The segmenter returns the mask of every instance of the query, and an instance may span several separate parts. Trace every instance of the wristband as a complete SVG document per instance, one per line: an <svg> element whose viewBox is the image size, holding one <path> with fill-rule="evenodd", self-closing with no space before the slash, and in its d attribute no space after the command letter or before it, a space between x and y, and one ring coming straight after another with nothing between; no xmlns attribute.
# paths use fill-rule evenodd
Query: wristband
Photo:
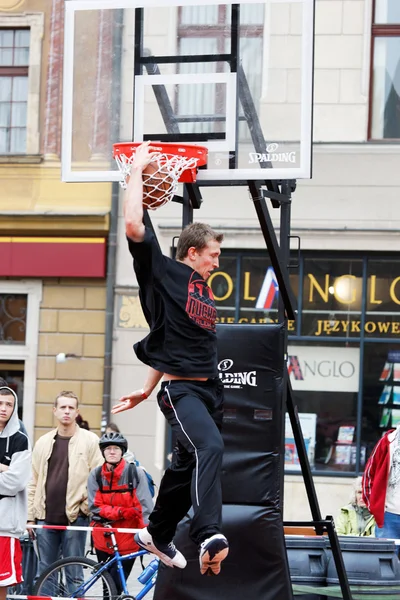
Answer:
<svg viewBox="0 0 400 600"><path fill-rule="evenodd" d="M143 400L148 398L148 396L145 392L143 388L142 387L140 391L142 395L142 398Z"/></svg>

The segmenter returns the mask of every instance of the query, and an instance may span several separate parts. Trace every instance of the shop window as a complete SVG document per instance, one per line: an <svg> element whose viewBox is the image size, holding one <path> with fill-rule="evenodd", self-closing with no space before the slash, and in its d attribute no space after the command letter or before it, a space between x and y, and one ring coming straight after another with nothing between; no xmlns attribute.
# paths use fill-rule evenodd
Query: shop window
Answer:
<svg viewBox="0 0 400 600"><path fill-rule="evenodd" d="M390 261L374 260L368 262L368 273L365 326L364 328L366 337L377 337L398 338L400 331L400 261Z"/></svg>
<svg viewBox="0 0 400 600"><path fill-rule="evenodd" d="M236 318L237 284L237 257L221 256L219 261L220 267L212 273L208 281L213 293L215 299L217 310L217 322L223 324L235 322Z"/></svg>
<svg viewBox="0 0 400 600"><path fill-rule="evenodd" d="M279 288L277 280L268 255L263 256L243 256L241 262L241 284L240 305L239 322L248 323L266 323L277 322L278 318L279 294ZM290 284L296 297L298 293L298 274L289 274ZM294 324L290 321L289 328L289 332L294 328Z"/></svg>
<svg viewBox="0 0 400 600"><path fill-rule="evenodd" d="M218 323L230 323L234 322L256 324L261 324L277 322L278 318L279 292L279 286L270 261L268 255L262 255L240 254L230 257L223 253L220 259L220 268L212 273L208 281L214 295L218 312ZM290 284L296 297L298 293L298 275L293 273L290 277ZM289 321L289 332L294 330L294 322Z"/></svg>
<svg viewBox="0 0 400 600"><path fill-rule="evenodd" d="M292 271L290 278L292 288L299 301L300 336L297 337L293 322L288 323L289 337L288 368L313 473L330 472L354 473L358 463L361 473L372 449L385 431L400 424L400 342L396 344L400 331L400 262L397 258L356 256L349 258L307 253L302 259L302 280ZM219 322L263 323L276 321L278 314L279 292L269 258L268 253L239 251L222 253L220 269L211 275L210 281L216 300ZM285 464L287 470L296 472L300 470L290 425L287 420ZM361 366L360 347L363 357ZM357 412L362 404L362 413ZM356 430L361 422L361 431ZM357 448L357 439L362 440ZM306 334L307 341L301 339Z"/></svg>
<svg viewBox="0 0 400 600"><path fill-rule="evenodd" d="M372 343L366 343L364 349L363 382L363 410L362 433L362 443L367 448L367 458L384 432L400 424L400 344Z"/></svg>
<svg viewBox="0 0 400 600"><path fill-rule="evenodd" d="M180 55L224 54L230 52L231 34L231 16L230 5L196 7L184 6L179 8L178 34L179 42ZM225 100L225 87L218 84L211 83L202 86L199 92L199 86L181 86L177 96L177 114L187 118L180 125L181 131L188 133L217 133L225 130L224 114ZM240 22L240 50L241 64L245 73L256 106L261 96L264 16L264 5L241 5ZM221 63L204 63L195 65L188 63L180 65L180 73L217 72L228 71L228 65ZM242 121L239 126L239 136L241 140L250 138L248 127ZM202 116L202 120L196 122L190 121L190 115ZM240 117L243 117L243 111L240 106ZM214 109L210 116L210 108Z"/></svg>
<svg viewBox="0 0 400 600"><path fill-rule="evenodd" d="M24 361L15 360L1 361L0 359L0 377L4 379L9 387L17 394L18 400L18 415L20 419L23 419L23 407L24 403L23 399L24 383Z"/></svg>
<svg viewBox="0 0 400 600"><path fill-rule="evenodd" d="M396 0L375 0L375 6L372 29L372 54L373 58L371 83L372 93L372 104L370 113L370 128L369 137L376 140L383 139L400 139L400 133L400 7L400 3Z"/></svg>
<svg viewBox="0 0 400 600"><path fill-rule="evenodd" d="M362 260L354 259L340 259L329 258L325 259L304 259L303 300L301 334L309 336L315 336L344 337L348 338L360 336L360 330L362 299L362 273L363 267Z"/></svg>
<svg viewBox="0 0 400 600"><path fill-rule="evenodd" d="M359 386L359 346L355 344L304 344L293 342L288 345L288 371L295 398L311 468L315 471L355 472L356 467L357 401ZM286 427L285 444L285 467L289 470L300 470L290 428Z"/></svg>
<svg viewBox="0 0 400 600"><path fill-rule="evenodd" d="M25 344L26 328L27 304L27 295L23 294L0 294L0 344Z"/></svg>

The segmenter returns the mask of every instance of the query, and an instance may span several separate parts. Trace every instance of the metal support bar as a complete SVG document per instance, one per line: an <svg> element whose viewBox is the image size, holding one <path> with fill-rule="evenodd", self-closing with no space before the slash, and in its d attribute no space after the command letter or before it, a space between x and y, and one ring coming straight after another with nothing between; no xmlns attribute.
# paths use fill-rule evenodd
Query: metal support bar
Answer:
<svg viewBox="0 0 400 600"><path fill-rule="evenodd" d="M176 121L176 117L169 99L169 97L164 85L153 85L152 89L158 104L164 123L169 134L180 134L179 127ZM161 74L157 64L152 64L144 63L147 71L150 74Z"/></svg>
<svg viewBox="0 0 400 600"><path fill-rule="evenodd" d="M289 188L286 181L283 181L281 187L283 202L279 199L278 201L280 205L280 229L279 233L280 237L280 258L284 268L288 269L290 256L290 237L291 203L291 196ZM285 309L284 302L280 301L278 309L278 318L281 323L285 320ZM270 193L266 191L264 195ZM271 193L275 196L277 195L273 192ZM280 294L280 300L283 299ZM285 352L287 347L285 343Z"/></svg>
<svg viewBox="0 0 400 600"><path fill-rule="evenodd" d="M298 456L307 496L313 520L316 523L320 522L322 518L309 462L297 410L294 400L291 384L289 378L287 380L287 386L286 405L292 428ZM322 536L322 530L318 527L317 533Z"/></svg>
<svg viewBox="0 0 400 600"><path fill-rule="evenodd" d="M332 516L327 516L326 519L322 519L319 521L284 521L283 523L284 527L314 527L317 534L320 535L327 532L333 556L337 572L343 600L352 600L352 595L348 580L340 546ZM317 532L317 526L318 524L318 529L321 533Z"/></svg>
<svg viewBox="0 0 400 600"><path fill-rule="evenodd" d="M285 203L291 202L291 195L286 195L283 191L278 193L267 190L262 190L262 193L264 197L268 197L272 202L273 200L274 208L278 208L281 206Z"/></svg>
<svg viewBox="0 0 400 600"><path fill-rule="evenodd" d="M237 71L239 96L243 110L249 129L254 147L257 152L261 153L265 152L266 143L251 93L245 73L241 64L239 62ZM266 180L265 183L268 190L279 193L279 187L276 181L270 180ZM272 167L272 162L264 162L260 163L262 167L267 169Z"/></svg>
<svg viewBox="0 0 400 600"><path fill-rule="evenodd" d="M157 56L151 55L143 56L141 60L142 64L146 65L149 64L182 64L186 63L211 62L230 62L231 54L198 54L200 55L162 56Z"/></svg>
<svg viewBox="0 0 400 600"><path fill-rule="evenodd" d="M193 209L198 209L201 207L202 201L202 197L198 186L195 182L188 184L184 184L184 189L186 189L190 200L191 205Z"/></svg>
<svg viewBox="0 0 400 600"><path fill-rule="evenodd" d="M193 207L191 202L187 184L185 185L183 187L183 199L182 222L182 230L188 225L193 222Z"/></svg>
<svg viewBox="0 0 400 600"><path fill-rule="evenodd" d="M269 253L274 271L278 282L280 294L282 298L287 317L292 320L296 320L297 307L297 303L290 285L288 274L286 266L282 264L280 257L280 250L277 241L273 225L267 208L265 200L261 194L260 182L249 181L248 185L258 217L261 228Z"/></svg>
<svg viewBox="0 0 400 600"><path fill-rule="evenodd" d="M342 593L343 600L352 600L352 595L347 576L340 546L334 523L332 516L326 516L326 528L329 538L333 557L335 564Z"/></svg>
<svg viewBox="0 0 400 600"><path fill-rule="evenodd" d="M221 132L209 133L172 133L160 134L145 134L144 137L145 140L151 140L169 142L187 143L200 142L206 142L212 140L221 140L225 139L225 133ZM176 124L178 121L176 118Z"/></svg>
<svg viewBox="0 0 400 600"><path fill-rule="evenodd" d="M280 195L275 192L269 192L263 191L264 198L268 194L276 197L277 203L280 208L280 229L279 233L280 239L280 258L284 268L288 266L290 249L289 245L289 241L291 209L291 196L287 195L287 187L285 183L281 184L282 197L285 201L281 200ZM287 388L288 372L286 366L286 362L288 338L287 326L283 331L284 339L283 354L282 358L283 364L283 379L282 400L280 418L281 442L283 447L285 438L285 429L286 423L284 409L286 405ZM285 304L281 293L279 294L278 309L278 321L284 323L286 318ZM284 478L282 477L280 481L280 491L281 507L282 515L284 512ZM285 462L285 453L281 452L280 460L281 472L284 472Z"/></svg>
<svg viewBox="0 0 400 600"><path fill-rule="evenodd" d="M240 4L232 4L231 9L231 33L230 48L231 54L229 64L231 73L237 73L238 69L240 52L240 41L239 37L240 23ZM239 90L237 85L235 97L230 100L234 103L235 117L235 147L229 149L229 169L235 169L238 165L238 150L239 128L238 122L239 112Z"/></svg>

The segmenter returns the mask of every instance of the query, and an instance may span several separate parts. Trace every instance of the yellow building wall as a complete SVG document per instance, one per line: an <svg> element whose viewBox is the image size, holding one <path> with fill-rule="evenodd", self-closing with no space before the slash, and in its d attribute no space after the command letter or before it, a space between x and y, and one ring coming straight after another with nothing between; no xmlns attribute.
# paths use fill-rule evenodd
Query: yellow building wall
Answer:
<svg viewBox="0 0 400 600"><path fill-rule="evenodd" d="M45 211L49 211L69 213L78 212L94 213L105 212L110 209L111 193L111 183L65 183L61 181L60 163L53 164L48 162L40 164L10 164L4 163L0 164L0 211L31 211L41 213Z"/></svg>
<svg viewBox="0 0 400 600"><path fill-rule="evenodd" d="M104 355L106 290L105 282L101 280L83 280L56 279L43 281L43 297L40 312L39 341L34 441L55 426L52 409L55 398L60 391L74 391L80 400L80 412L83 418L88 421L91 430L100 433L102 406ZM56 355L63 352L74 354L82 358L70 358L64 363L56 363Z"/></svg>
<svg viewBox="0 0 400 600"><path fill-rule="evenodd" d="M64 8L62 0L0 0L0 15L7 16L40 13L44 14L44 29L41 44L40 70L31 70L32 77L40 77L38 93L40 99L38 128L40 137L40 154L21 156L0 156L0 235L20 235L107 236L111 201L111 183L62 183L59 149L61 110L61 97L54 87L49 101L48 77L52 20L59 17ZM93 431L100 432L103 386L106 280L74 279L43 280L43 297L40 310L40 320L34 439L55 426L52 411L55 396L62 390L73 390L80 399L80 412ZM56 154L46 155L44 140L46 130L55 140ZM56 363L55 356L61 352L77 354L81 359L70 359L61 364ZM62 41L55 23L54 52L57 52ZM62 69L60 65L52 76L57 78L61 86ZM54 122L46 129L50 116Z"/></svg>

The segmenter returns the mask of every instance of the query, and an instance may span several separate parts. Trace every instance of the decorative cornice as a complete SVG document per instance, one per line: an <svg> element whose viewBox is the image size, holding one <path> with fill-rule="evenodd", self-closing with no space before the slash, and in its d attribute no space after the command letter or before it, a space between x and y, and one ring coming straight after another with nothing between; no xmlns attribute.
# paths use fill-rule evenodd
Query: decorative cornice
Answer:
<svg viewBox="0 0 400 600"><path fill-rule="evenodd" d="M400 143L387 142L387 143L382 142L340 143L327 143L322 142L313 144L313 152L317 154L352 154L361 155L370 154L377 155L400 154Z"/></svg>
<svg viewBox="0 0 400 600"><path fill-rule="evenodd" d="M4 233L18 235L29 233L31 235L62 235L71 234L75 235L96 236L100 233L107 234L109 229L109 212L97 213L45 213L23 212L0 212L0 235Z"/></svg>
<svg viewBox="0 0 400 600"><path fill-rule="evenodd" d="M29 164L39 164L43 162L43 155L0 155L0 163L11 164L15 165L22 164L24 165Z"/></svg>

